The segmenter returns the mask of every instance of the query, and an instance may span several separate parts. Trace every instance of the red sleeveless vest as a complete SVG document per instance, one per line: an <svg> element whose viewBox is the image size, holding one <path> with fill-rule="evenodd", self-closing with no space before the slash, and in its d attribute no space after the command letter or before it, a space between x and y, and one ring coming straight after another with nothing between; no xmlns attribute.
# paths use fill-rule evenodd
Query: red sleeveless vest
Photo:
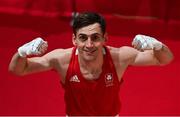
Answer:
<svg viewBox="0 0 180 117"><path fill-rule="evenodd" d="M119 112L120 106L119 95L120 83L110 54L109 49L105 47L104 61L103 65L102 72L99 78L95 80L88 80L84 79L80 71L80 69L78 61L78 55L76 55L76 48L73 49L71 60L68 69L64 86L65 92L66 113L67 115L71 116L71 115L75 116L80 115L87 115L85 116L91 115L98 116L102 115L113 116L118 114Z"/></svg>

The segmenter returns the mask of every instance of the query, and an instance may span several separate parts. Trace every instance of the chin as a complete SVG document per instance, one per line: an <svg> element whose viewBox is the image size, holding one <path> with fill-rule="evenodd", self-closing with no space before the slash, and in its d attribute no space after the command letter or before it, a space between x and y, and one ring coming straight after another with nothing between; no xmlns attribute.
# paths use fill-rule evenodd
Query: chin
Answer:
<svg viewBox="0 0 180 117"><path fill-rule="evenodd" d="M96 57L94 56L90 56L86 55L83 57L85 61L92 61L96 60Z"/></svg>
<svg viewBox="0 0 180 117"><path fill-rule="evenodd" d="M84 57L84 60L88 61L92 61L95 60L95 57Z"/></svg>
<svg viewBox="0 0 180 117"><path fill-rule="evenodd" d="M86 60L84 61L90 61L88 62L96 60L97 56L97 53L96 52L92 53L87 53L89 52L82 51L81 54L82 59Z"/></svg>

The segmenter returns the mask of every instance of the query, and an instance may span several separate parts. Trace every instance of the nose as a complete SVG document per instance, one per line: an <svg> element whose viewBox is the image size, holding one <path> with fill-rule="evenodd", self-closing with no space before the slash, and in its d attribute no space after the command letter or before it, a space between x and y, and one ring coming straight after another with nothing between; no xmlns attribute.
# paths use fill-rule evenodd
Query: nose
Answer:
<svg viewBox="0 0 180 117"><path fill-rule="evenodd" d="M88 40L86 42L86 47L90 48L94 46L93 42L89 37Z"/></svg>

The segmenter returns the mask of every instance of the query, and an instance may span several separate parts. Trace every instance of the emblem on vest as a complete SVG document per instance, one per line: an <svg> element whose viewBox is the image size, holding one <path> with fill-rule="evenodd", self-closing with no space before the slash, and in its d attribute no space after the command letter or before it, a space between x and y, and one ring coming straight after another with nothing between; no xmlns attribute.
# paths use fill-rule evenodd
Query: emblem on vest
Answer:
<svg viewBox="0 0 180 117"><path fill-rule="evenodd" d="M70 82L80 82L79 77L78 79L77 75L75 75L70 78Z"/></svg>
<svg viewBox="0 0 180 117"><path fill-rule="evenodd" d="M113 74L111 73L107 73L105 76L105 81L106 87L113 86Z"/></svg>

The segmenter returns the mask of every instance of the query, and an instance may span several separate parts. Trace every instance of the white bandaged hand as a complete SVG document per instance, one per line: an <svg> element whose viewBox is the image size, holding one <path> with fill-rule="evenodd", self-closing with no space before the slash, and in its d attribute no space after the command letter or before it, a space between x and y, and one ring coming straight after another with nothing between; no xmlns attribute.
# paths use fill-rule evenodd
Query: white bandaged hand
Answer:
<svg viewBox="0 0 180 117"><path fill-rule="evenodd" d="M48 46L47 42L42 39L43 38L37 37L39 38L36 38L30 42L25 44L22 46L18 48L18 52L21 57L24 57L32 55L40 55L44 53L46 52L44 51L46 51Z"/></svg>
<svg viewBox="0 0 180 117"><path fill-rule="evenodd" d="M160 50L162 48L163 44L159 41L152 37L144 35L140 35L140 33L138 36L137 34L133 40L132 45L137 49L142 51L145 50L151 50L149 49Z"/></svg>

